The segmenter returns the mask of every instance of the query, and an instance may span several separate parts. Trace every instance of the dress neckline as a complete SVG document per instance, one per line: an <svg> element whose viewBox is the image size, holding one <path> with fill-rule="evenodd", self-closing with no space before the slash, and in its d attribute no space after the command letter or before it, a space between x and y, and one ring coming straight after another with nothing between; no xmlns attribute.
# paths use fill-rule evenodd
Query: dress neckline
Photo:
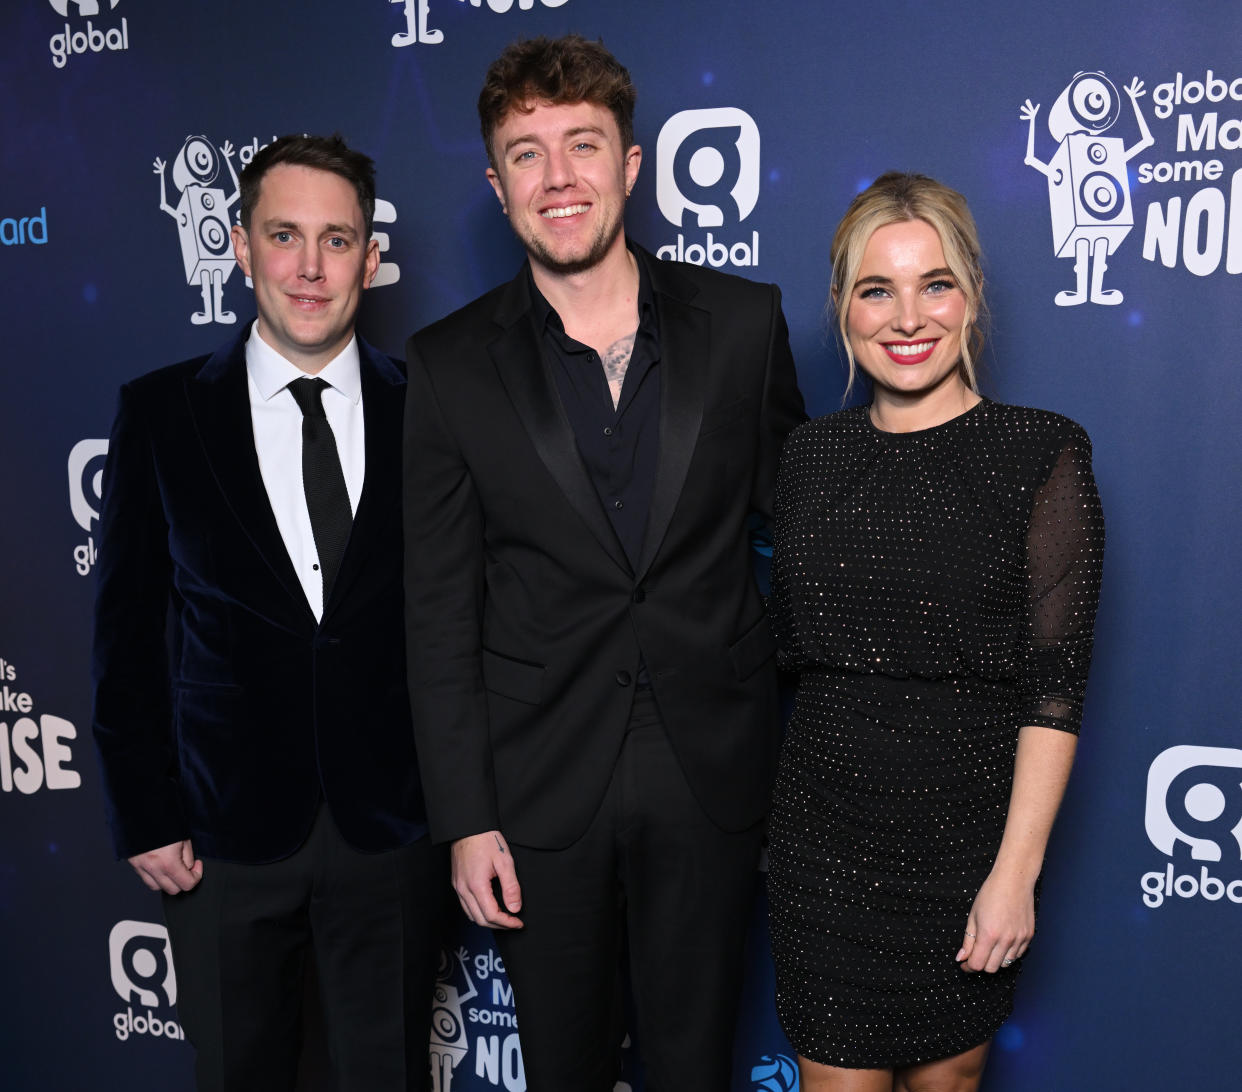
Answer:
<svg viewBox="0 0 1242 1092"><path fill-rule="evenodd" d="M984 406L991 404L991 400L982 395L977 403L961 413L939 424L906 432L893 432L882 429L875 425L871 417L869 404L860 407L866 430L877 436L897 441L909 438L925 437L947 429L969 418Z"/></svg>

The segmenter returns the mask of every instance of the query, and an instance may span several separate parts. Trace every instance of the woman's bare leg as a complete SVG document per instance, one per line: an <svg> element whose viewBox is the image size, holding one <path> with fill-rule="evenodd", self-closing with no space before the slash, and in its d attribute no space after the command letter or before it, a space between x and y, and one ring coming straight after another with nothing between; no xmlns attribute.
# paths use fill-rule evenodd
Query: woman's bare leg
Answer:
<svg viewBox="0 0 1242 1092"><path fill-rule="evenodd" d="M894 1078L892 1069L854 1069L820 1064L799 1055L798 1059L800 1092L894 1092Z"/></svg>
<svg viewBox="0 0 1242 1092"><path fill-rule="evenodd" d="M976 1092L981 1079L990 1045L990 1040L972 1049L951 1057L899 1069L895 1074L894 1092Z"/></svg>

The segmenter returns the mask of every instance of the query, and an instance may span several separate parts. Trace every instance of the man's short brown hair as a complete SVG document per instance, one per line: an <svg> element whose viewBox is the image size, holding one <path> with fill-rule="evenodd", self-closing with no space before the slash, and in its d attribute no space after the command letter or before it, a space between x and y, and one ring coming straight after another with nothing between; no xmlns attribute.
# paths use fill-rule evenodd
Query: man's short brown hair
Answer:
<svg viewBox="0 0 1242 1092"><path fill-rule="evenodd" d="M489 68L477 103L482 134L490 165L495 169L497 165L492 142L495 131L511 111L530 112L539 103L558 105L586 102L604 107L611 111L618 125L623 151L633 145L633 116L636 92L628 71L599 41L590 41L578 35L568 35L557 39L542 37L512 42Z"/></svg>
<svg viewBox="0 0 1242 1092"><path fill-rule="evenodd" d="M262 179L271 168L281 165L303 166L337 174L352 185L357 195L365 227L367 241L371 237L376 197L374 161L364 154L349 148L339 134L319 136L293 134L280 137L258 151L242 172L239 181L240 200L239 221L248 232L253 211L259 201Z"/></svg>

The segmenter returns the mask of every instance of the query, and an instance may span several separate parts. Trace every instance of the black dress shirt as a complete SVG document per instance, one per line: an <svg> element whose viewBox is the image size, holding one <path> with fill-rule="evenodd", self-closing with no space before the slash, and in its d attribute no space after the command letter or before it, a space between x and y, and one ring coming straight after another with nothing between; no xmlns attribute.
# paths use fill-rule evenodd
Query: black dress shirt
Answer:
<svg viewBox="0 0 1242 1092"><path fill-rule="evenodd" d="M655 479L659 448L660 381L658 320L652 291L643 263L639 260L638 329L617 407L613 407L612 396L600 357L596 350L568 336L561 319L530 278L535 321L544 355L554 375L559 396L573 430L579 452L632 568L639 565Z"/></svg>

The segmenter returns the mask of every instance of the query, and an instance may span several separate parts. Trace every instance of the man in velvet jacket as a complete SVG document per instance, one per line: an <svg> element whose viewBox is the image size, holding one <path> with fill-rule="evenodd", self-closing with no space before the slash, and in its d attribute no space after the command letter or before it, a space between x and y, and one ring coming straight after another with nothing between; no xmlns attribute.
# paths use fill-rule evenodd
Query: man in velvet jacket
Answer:
<svg viewBox="0 0 1242 1092"><path fill-rule="evenodd" d="M162 891L179 987L179 1015L196 1048L199 1088L232 1092L291 1087L299 1058L299 1012L308 960L313 958L334 1071L341 1087L401 1092L426 1088L437 875L428 838L406 690L401 602L400 434L406 382L401 367L354 336L356 310L380 260L371 229L375 190L372 162L334 137L285 137L260 150L241 177L241 224L232 231L237 262L254 283L256 324L215 353L152 373L123 386L105 472L96 621L94 726L116 848L151 889ZM336 481L342 541L329 545L309 508L314 476ZM308 469L303 456L334 448L331 473ZM309 410L294 395L311 390Z"/></svg>
<svg viewBox="0 0 1242 1092"><path fill-rule="evenodd" d="M768 510L782 439L804 416L777 289L697 267L660 262L625 239L621 217L642 156L632 137L633 86L626 71L601 45L574 37L514 43L490 68L479 103L491 183L529 259L516 278L410 338L405 471L409 678L433 837L452 844L454 888L469 918L494 929L513 986L528 1086L541 1092L611 1091L623 1042L620 955L628 950L641 1052L651 1088L717 1092L729 1086L743 948L776 754L778 729L774 643L751 570L748 517Z"/></svg>

